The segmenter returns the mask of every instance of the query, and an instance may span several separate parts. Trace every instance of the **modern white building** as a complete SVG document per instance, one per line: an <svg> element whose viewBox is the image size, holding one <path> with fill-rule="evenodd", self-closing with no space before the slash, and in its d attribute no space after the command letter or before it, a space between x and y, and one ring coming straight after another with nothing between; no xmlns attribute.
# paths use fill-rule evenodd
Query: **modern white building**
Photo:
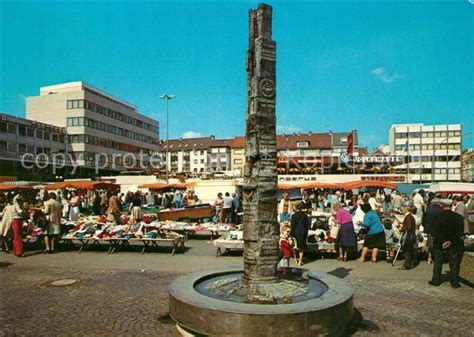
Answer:
<svg viewBox="0 0 474 337"><path fill-rule="evenodd" d="M404 171L407 176L409 181L417 183L420 182L461 181L462 143L462 124L436 125L426 125L419 123L417 124L402 124L392 125L389 131L389 140L390 154L404 157L404 164L398 166L397 169Z"/></svg>
<svg viewBox="0 0 474 337"><path fill-rule="evenodd" d="M50 86L40 87L40 96L28 97L26 101L26 115L28 119L66 128L73 155L77 165L90 168L98 166L104 169L119 171L138 165L140 160L145 167L149 164L149 155L158 152L159 128L158 122L139 113L136 106L83 82L79 81Z"/></svg>

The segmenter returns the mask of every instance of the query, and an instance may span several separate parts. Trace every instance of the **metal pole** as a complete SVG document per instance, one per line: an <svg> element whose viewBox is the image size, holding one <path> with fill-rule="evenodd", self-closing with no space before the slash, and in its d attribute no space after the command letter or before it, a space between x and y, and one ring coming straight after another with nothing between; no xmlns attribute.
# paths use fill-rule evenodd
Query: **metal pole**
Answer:
<svg viewBox="0 0 474 337"><path fill-rule="evenodd" d="M169 99L166 99L166 124L167 122L166 135L167 138L166 143L166 182L168 185L169 181L169 167L168 162L169 144Z"/></svg>
<svg viewBox="0 0 474 337"><path fill-rule="evenodd" d="M166 101L166 125L167 123L166 132L166 159L165 157L166 166L165 164L166 170L166 182L168 185L169 181L169 167L168 163L169 145L169 99L173 99L177 96L167 94L163 94L158 98L167 100Z"/></svg>

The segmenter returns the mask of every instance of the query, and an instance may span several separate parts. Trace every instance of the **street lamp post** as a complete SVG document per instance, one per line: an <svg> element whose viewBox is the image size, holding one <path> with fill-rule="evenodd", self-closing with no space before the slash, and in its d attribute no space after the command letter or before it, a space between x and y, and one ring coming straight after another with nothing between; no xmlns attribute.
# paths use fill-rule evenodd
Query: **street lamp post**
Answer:
<svg viewBox="0 0 474 337"><path fill-rule="evenodd" d="M163 94L158 97L161 99L165 99L166 101L166 154L165 158L166 166L166 182L168 185L169 181L169 171L168 162L169 142L169 100L173 99L177 96L167 94Z"/></svg>

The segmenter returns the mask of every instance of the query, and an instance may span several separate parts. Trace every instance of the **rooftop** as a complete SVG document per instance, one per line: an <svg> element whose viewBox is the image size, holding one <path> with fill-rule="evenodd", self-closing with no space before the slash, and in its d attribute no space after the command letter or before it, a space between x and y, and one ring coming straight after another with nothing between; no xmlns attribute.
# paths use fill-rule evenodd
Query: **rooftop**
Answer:
<svg viewBox="0 0 474 337"><path fill-rule="evenodd" d="M87 89L91 91L95 92L106 97L126 106L136 111L136 106L95 87L82 81L73 81L75 82L70 82L48 86L44 86L40 88L40 95L43 96L60 92L66 92L74 90L82 90Z"/></svg>

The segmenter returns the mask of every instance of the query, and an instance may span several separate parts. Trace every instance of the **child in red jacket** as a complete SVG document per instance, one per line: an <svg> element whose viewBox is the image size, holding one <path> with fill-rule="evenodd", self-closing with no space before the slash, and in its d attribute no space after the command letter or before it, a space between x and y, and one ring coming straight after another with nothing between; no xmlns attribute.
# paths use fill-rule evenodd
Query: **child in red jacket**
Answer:
<svg viewBox="0 0 474 337"><path fill-rule="evenodd" d="M279 244L281 260L280 259L279 266L281 267L285 270L286 268L290 266L290 260L292 249L289 239L290 233L291 231L289 227L283 227L280 236Z"/></svg>

